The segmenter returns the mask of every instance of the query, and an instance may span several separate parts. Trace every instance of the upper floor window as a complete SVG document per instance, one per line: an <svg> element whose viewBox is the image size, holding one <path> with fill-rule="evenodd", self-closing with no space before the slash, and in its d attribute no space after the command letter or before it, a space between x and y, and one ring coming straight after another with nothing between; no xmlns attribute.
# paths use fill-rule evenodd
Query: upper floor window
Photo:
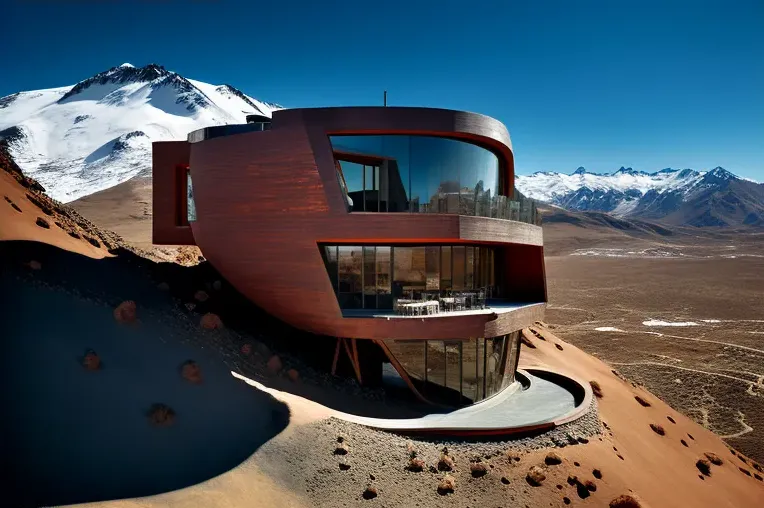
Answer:
<svg viewBox="0 0 764 508"><path fill-rule="evenodd" d="M506 198L502 194L503 181L498 157L491 151L467 142L442 137L397 135L329 136L337 164L338 175L350 211L433 213L446 213L492 217L500 217L502 207L506 207Z"/></svg>
<svg viewBox="0 0 764 508"><path fill-rule="evenodd" d="M194 197L192 181L190 173L190 170L186 170L187 180L186 190L187 214L187 219L189 223L196 221L196 213Z"/></svg>

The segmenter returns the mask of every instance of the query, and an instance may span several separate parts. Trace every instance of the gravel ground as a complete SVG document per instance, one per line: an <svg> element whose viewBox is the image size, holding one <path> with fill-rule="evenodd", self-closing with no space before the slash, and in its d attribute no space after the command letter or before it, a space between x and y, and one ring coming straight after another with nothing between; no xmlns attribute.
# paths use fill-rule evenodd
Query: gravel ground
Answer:
<svg viewBox="0 0 764 508"><path fill-rule="evenodd" d="M527 453L539 449L579 444L602 432L595 400L588 413L579 419L537 436L505 441L483 442L456 442L416 440L335 419L326 420L297 428L285 439L272 440L257 451L256 456L264 471L297 492L303 492L315 506L327 507L368 506L426 507L439 506L447 502L452 506L479 506L483 508L498 506L539 506L533 499L541 493L528 485L524 477L532 463L522 457ZM443 496L438 493L438 484L446 474L436 469L443 447L455 461L455 471L451 472L456 484L455 492ZM423 472L407 471L412 446L426 466ZM483 477L473 477L469 463L476 461L484 463L488 471ZM371 484L379 494L373 499L363 499L364 490ZM339 437L348 450L346 455L336 455Z"/></svg>

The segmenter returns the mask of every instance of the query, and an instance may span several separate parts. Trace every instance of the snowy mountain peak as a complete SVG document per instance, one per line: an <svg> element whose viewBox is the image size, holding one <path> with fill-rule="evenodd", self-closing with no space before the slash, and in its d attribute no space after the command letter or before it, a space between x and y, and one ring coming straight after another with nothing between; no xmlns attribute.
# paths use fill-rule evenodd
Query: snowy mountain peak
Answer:
<svg viewBox="0 0 764 508"><path fill-rule="evenodd" d="M585 168L581 166L582 167L579 167L571 174L575 175L579 175L587 173L587 172Z"/></svg>
<svg viewBox="0 0 764 508"><path fill-rule="evenodd" d="M735 175L723 168L719 166L707 172L704 176L705 179L712 179L724 181L731 180L738 180L739 178Z"/></svg>
<svg viewBox="0 0 764 508"><path fill-rule="evenodd" d="M151 143L156 141L185 139L190 131L214 125L245 123L247 114L254 113L269 116L280 106L252 98L231 85L216 85L186 78L157 64L149 64L139 68L127 63L94 75L72 86L17 93L0 99L0 137L8 143L11 154L25 173L41 182L53 198L66 202L109 188L139 175L151 176Z"/></svg>
<svg viewBox="0 0 764 508"><path fill-rule="evenodd" d="M634 176L641 175L646 175L647 173L640 171L634 170L632 167L626 168L622 166L621 168L614 173L615 175L622 174L626 174Z"/></svg>

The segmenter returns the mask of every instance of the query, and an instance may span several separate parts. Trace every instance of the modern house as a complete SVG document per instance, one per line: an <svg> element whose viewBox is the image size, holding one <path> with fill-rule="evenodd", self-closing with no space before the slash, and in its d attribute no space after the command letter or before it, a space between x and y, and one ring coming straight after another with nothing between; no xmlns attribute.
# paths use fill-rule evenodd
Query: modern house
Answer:
<svg viewBox="0 0 764 508"><path fill-rule="evenodd" d="M533 202L514 195L514 158L508 131L500 121L479 114L439 109L395 107L345 107L279 110L270 118L251 115L247 124L212 127L190 133L187 141L157 142L153 144L153 243L199 246L210 263L243 294L267 312L303 331L335 338L332 370L341 362L351 365L359 383L380 382L383 363L389 361L420 399L466 405L497 393L514 382L520 346L519 330L541 319L547 301L541 224Z"/></svg>

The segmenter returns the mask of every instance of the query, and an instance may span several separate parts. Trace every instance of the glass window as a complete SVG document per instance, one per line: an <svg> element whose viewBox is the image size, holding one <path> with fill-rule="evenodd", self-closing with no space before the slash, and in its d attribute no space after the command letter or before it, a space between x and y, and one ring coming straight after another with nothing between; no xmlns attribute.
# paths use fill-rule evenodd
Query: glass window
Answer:
<svg viewBox="0 0 764 508"><path fill-rule="evenodd" d="M335 293L336 295L338 292L338 271L337 248L336 246L324 246L322 253L330 280Z"/></svg>
<svg viewBox="0 0 764 508"><path fill-rule="evenodd" d="M427 340L427 381L442 386L446 386L446 374L447 364L445 346L444 341L436 340Z"/></svg>
<svg viewBox="0 0 764 508"><path fill-rule="evenodd" d="M502 361L506 359L505 336L486 339L486 368L485 373L486 397L489 397L501 390L505 365Z"/></svg>
<svg viewBox="0 0 764 508"><path fill-rule="evenodd" d="M426 374L425 351L427 341L423 340L386 340L385 343L392 354L406 372L411 378L423 381L426 379Z"/></svg>
<svg viewBox="0 0 764 508"><path fill-rule="evenodd" d="M396 135L353 135L349 136L330 136L330 140L337 159L378 168L367 175L365 189L378 193L378 205L374 205L375 211L434 213L452 213L498 217L501 212L501 204L496 200L499 190L501 173L498 157L491 151L465 141L440 137ZM359 191L354 186L358 179L347 174L343 161L344 180L350 192ZM353 198L355 211L359 211L359 205ZM360 176L364 175L354 170Z"/></svg>
<svg viewBox="0 0 764 508"><path fill-rule="evenodd" d="M459 291L463 290L465 287L465 259L466 255L464 246L453 246L452 251L453 262L452 269L452 286L454 290Z"/></svg>
<svg viewBox="0 0 764 508"><path fill-rule="evenodd" d="M363 247L363 275L364 308L371 309L377 308L376 270L375 259L375 247L371 246Z"/></svg>
<svg viewBox="0 0 764 508"><path fill-rule="evenodd" d="M446 387L453 391L447 394L450 403L457 404L461 403L462 379L461 359L462 357L462 341L458 340L452 340L450 341L444 341L446 356L446 370L445 374L446 378Z"/></svg>
<svg viewBox="0 0 764 508"><path fill-rule="evenodd" d="M338 250L338 263L339 295L341 308L354 309L363 307L362 296L362 251L361 247L355 246L340 246Z"/></svg>
<svg viewBox="0 0 764 508"><path fill-rule="evenodd" d="M465 267L465 289L474 289L474 270L475 266L474 259L474 247L468 245L465 249L466 260Z"/></svg>
<svg viewBox="0 0 764 508"><path fill-rule="evenodd" d="M452 251L451 246L443 246L441 249L441 275L440 290L452 290Z"/></svg>
<svg viewBox="0 0 764 508"><path fill-rule="evenodd" d="M376 257L375 255L376 271L377 308L384 309L392 309L391 280L391 247L384 246L376 247Z"/></svg>
<svg viewBox="0 0 764 508"><path fill-rule="evenodd" d="M394 260L394 287L393 292L395 297L402 298L413 298L420 299L422 291L426 289L425 246L419 247L395 247L393 256Z"/></svg>
<svg viewBox="0 0 764 508"><path fill-rule="evenodd" d="M473 339L462 342L462 392L463 396L472 401L477 401L477 385L478 381L477 376L477 364L476 360L477 350L477 341Z"/></svg>
<svg viewBox="0 0 764 508"><path fill-rule="evenodd" d="M186 171L187 177L187 183L186 187L187 193L187 219L188 223L196 221L196 211L195 204L192 181L190 173L190 169Z"/></svg>
<svg viewBox="0 0 764 508"><path fill-rule="evenodd" d="M477 345L476 354L476 370L477 400L480 400L486 397L485 390L485 378L486 356L485 339L480 338L476 340Z"/></svg>
<svg viewBox="0 0 764 508"><path fill-rule="evenodd" d="M439 246L426 246L425 251L426 287L427 291L437 291L440 287L440 257L441 255Z"/></svg>

